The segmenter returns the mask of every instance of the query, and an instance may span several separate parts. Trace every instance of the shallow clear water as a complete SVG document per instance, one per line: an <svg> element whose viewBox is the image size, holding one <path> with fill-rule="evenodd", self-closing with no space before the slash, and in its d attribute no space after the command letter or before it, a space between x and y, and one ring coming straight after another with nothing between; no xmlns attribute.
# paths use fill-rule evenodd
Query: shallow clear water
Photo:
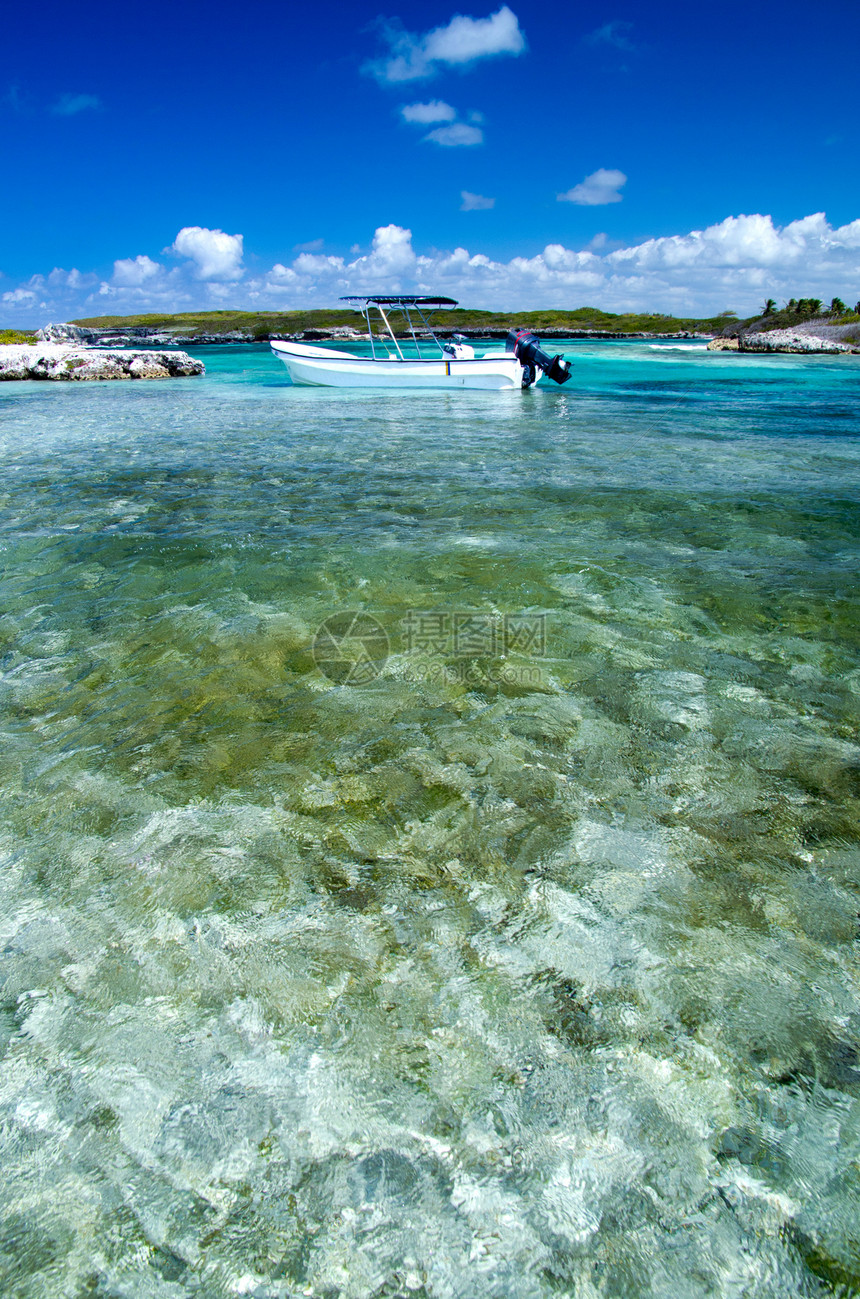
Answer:
<svg viewBox="0 0 860 1299"><path fill-rule="evenodd" d="M2 476L2 871L0 875L0 1289L5 1296L529 1297L849 1295L860 1288L859 648L856 590L860 541L860 358L736 357L685 345L571 344L575 378L565 387L521 393L387 394L294 389L265 348L206 349L206 379L112 385L5 384L0 392Z"/></svg>

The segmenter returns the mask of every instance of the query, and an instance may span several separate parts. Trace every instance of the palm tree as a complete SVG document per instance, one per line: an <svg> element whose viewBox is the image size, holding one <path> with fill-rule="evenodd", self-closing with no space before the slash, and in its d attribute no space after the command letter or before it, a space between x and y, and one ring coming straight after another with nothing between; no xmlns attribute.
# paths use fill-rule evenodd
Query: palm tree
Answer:
<svg viewBox="0 0 860 1299"><path fill-rule="evenodd" d="M829 310L832 315L844 315L847 311L846 305L839 297L834 297L831 302Z"/></svg>
<svg viewBox="0 0 860 1299"><path fill-rule="evenodd" d="M772 314L776 311L776 302L771 298L767 298L763 311L763 316L768 316Z"/></svg>
<svg viewBox="0 0 860 1299"><path fill-rule="evenodd" d="M798 305L797 301L792 297L788 302L786 308L787 312L794 312L798 310Z"/></svg>

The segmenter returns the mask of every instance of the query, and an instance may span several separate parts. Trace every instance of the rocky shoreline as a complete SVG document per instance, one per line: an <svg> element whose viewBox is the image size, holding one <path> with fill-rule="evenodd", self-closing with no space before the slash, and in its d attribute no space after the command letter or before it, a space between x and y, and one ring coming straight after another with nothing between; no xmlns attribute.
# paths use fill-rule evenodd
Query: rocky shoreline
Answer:
<svg viewBox="0 0 860 1299"><path fill-rule="evenodd" d="M146 326L133 326L122 330L65 324L51 324L38 331L36 336L45 346L73 349L76 364L81 356L114 357L113 371L99 374L92 373L92 365L78 373L55 373L56 366L39 366L39 373L26 376L31 378L166 377L203 372L202 364L177 351L108 352L103 349L143 346L148 349L190 346L265 343L275 338L300 342L331 341L366 341L370 335L348 326L310 328L295 333L277 332L264 336L244 331L193 333ZM755 321L753 329L737 328L716 337L696 331L662 332L641 331L633 332L594 329L544 328L539 331L543 339L610 340L708 340L708 350L747 353L860 354L857 326L834 327L814 320L788 329L759 330L760 321ZM143 361L131 373L127 364L122 375L115 372L118 356L124 362L145 357L151 366L157 364L163 368L157 373L143 373ZM509 330L488 328L481 330L480 338L504 341ZM457 330L441 328L433 331L438 338L451 338ZM199 365L201 370L176 369L182 357L182 364ZM0 360L0 379L23 376L6 373ZM430 337L426 330L415 331L420 338Z"/></svg>
<svg viewBox="0 0 860 1299"><path fill-rule="evenodd" d="M222 333L192 333L138 326L122 330L53 323L38 331L37 337L45 341L66 343L73 342L84 346L111 347L145 344L150 346L201 345L265 342L275 339L302 342L325 341L366 341L370 335L347 326L308 329L293 333L279 331L263 336L241 331L226 331ZM643 331L633 332L592 329L570 329L549 327L539 330L543 339L566 338L590 340L661 339L708 339L711 335L688 331L661 333ZM479 337L503 341L509 332L507 328L500 329L488 328L480 331ZM433 329L438 338L450 338L460 331L453 327ZM415 330L420 339L431 336L424 330Z"/></svg>
<svg viewBox="0 0 860 1299"><path fill-rule="evenodd" d="M84 345L71 346L56 342L41 342L34 345L0 345L0 382L13 380L74 381L161 379L193 376L205 373L204 363L180 351L116 351L100 350Z"/></svg>
<svg viewBox="0 0 860 1299"><path fill-rule="evenodd" d="M708 344L708 350L759 354L768 353L837 354L860 354L860 346L794 329L779 330L765 332L747 333L742 332L735 337L715 337Z"/></svg>

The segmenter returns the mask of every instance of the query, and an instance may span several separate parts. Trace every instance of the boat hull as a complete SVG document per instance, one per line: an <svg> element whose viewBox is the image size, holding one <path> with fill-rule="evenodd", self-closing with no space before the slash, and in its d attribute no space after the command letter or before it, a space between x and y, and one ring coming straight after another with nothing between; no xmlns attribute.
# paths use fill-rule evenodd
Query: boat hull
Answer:
<svg viewBox="0 0 860 1299"><path fill-rule="evenodd" d="M522 388L523 368L513 355L505 355L461 360L441 358L423 360L392 358L380 359L357 357L347 353L279 340L270 343L274 354L284 363L294 384L312 386L356 387L380 389L412 388L421 389L458 389L462 388L496 390Z"/></svg>

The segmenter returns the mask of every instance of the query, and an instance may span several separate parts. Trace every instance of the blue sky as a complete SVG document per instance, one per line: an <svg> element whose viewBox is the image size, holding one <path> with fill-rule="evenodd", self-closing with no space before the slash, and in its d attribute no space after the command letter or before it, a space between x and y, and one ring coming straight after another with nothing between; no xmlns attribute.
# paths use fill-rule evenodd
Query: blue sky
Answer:
<svg viewBox="0 0 860 1299"><path fill-rule="evenodd" d="M570 5L396 3L290 6L260 0L245 8L183 0L161 9L94 2L84 6L50 3L6 10L0 96L6 200L0 211L0 326L104 313L231 306L271 309L333 304L341 292L419 288L450 293L469 305L509 308L592 305L678 311L748 310L769 294L860 297L860 169L856 87L860 13L855 3L832 3L818 21L810 7L769 1L744 7L679 3Z"/></svg>

